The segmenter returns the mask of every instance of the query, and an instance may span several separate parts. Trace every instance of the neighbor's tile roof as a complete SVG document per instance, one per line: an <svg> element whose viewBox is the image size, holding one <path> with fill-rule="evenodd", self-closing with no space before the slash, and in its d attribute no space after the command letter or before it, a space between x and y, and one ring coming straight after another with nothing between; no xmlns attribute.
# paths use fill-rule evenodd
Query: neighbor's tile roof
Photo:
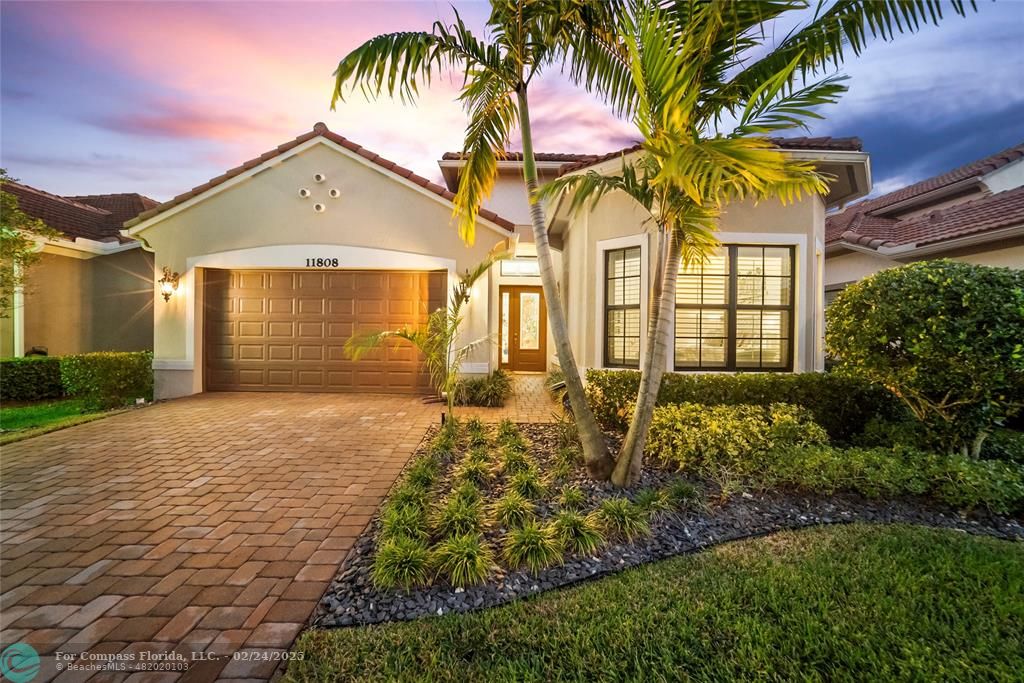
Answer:
<svg viewBox="0 0 1024 683"><path fill-rule="evenodd" d="M862 151L862 141L856 137L837 138L822 136L821 137L770 138L771 142L776 146L782 149L803 150L847 151ZM560 174L571 172L639 151L642 147L642 143L637 143L613 152L601 155L583 155L590 158L578 160L561 167Z"/></svg>
<svg viewBox="0 0 1024 683"><path fill-rule="evenodd" d="M534 154L535 161L544 162L581 162L595 159L599 155L591 154L559 153L545 152L538 152ZM442 160L461 160L465 159L467 155L463 152L445 152L442 156ZM511 161L522 161L523 157L522 152L506 152L501 156L502 160Z"/></svg>
<svg viewBox="0 0 1024 683"><path fill-rule="evenodd" d="M885 215L888 207L950 186L956 183L980 177L1024 157L1024 142L992 155L881 196L850 205L843 211L826 218L826 244L842 241L872 247L911 244L926 244L1022 223L1024 219L1019 188L991 195L982 187L984 195L968 202L907 219L893 218Z"/></svg>
<svg viewBox="0 0 1024 683"><path fill-rule="evenodd" d="M70 239L82 238L102 242L130 242L134 240L122 236L120 232L123 222L135 216L142 210L157 205L154 200L134 193L72 197L63 197L13 181L4 182L3 189L15 195L21 210L63 233Z"/></svg>
<svg viewBox="0 0 1024 683"><path fill-rule="evenodd" d="M449 201L453 200L455 195L446 188L376 154L338 134L331 132L324 123L318 122L312 130L261 155L245 162L206 182L155 207L145 211L125 223L126 229L159 214L192 198L279 155L284 153L313 138L321 136L404 178L425 189L436 194ZM490 210L481 208L479 212L480 217L492 222L509 231L514 231L515 224Z"/></svg>

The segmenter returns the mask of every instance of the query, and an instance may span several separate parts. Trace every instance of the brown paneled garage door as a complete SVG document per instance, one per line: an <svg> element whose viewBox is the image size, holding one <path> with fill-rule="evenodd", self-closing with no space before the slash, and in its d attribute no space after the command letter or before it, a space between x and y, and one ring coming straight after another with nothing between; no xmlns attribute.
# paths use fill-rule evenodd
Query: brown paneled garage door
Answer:
<svg viewBox="0 0 1024 683"><path fill-rule="evenodd" d="M402 393L428 393L430 385L418 351L406 342L373 351L357 361L345 359L344 344L353 334L424 324L429 312L445 304L446 272L348 271L261 271L208 269L205 274L204 304L205 386L209 391L356 391Z"/></svg>

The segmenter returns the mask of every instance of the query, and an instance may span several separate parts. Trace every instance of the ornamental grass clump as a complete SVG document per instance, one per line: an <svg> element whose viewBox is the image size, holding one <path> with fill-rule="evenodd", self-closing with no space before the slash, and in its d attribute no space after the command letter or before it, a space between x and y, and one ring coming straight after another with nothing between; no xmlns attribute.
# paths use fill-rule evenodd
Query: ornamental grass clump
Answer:
<svg viewBox="0 0 1024 683"><path fill-rule="evenodd" d="M470 448L483 447L488 445L489 441L486 428L479 418L473 418L466 424L466 433Z"/></svg>
<svg viewBox="0 0 1024 683"><path fill-rule="evenodd" d="M430 563L430 554L425 543L405 536L397 536L387 541L378 547L374 560L372 575L374 583L378 588L387 589L401 587L407 590L414 586L424 584L427 580Z"/></svg>
<svg viewBox="0 0 1024 683"><path fill-rule="evenodd" d="M497 440L503 444L511 439L520 438L520 433L518 427L507 418L505 418L499 422L497 433Z"/></svg>
<svg viewBox="0 0 1024 683"><path fill-rule="evenodd" d="M466 534L450 537L438 544L432 552L431 561L438 573L446 578L453 587L463 588L485 582L494 564L493 554L488 545L484 542L479 534Z"/></svg>
<svg viewBox="0 0 1024 683"><path fill-rule="evenodd" d="M563 487L557 501L559 507L564 510L581 510L587 501L584 492L578 487L573 485Z"/></svg>
<svg viewBox="0 0 1024 683"><path fill-rule="evenodd" d="M439 469L439 463L433 457L425 456L417 459L409 469L406 476L406 482L412 485L427 489L431 487L435 482Z"/></svg>
<svg viewBox="0 0 1024 683"><path fill-rule="evenodd" d="M500 464L501 470L504 474L509 475L527 470L534 466L534 461L525 451L517 448L504 448L501 453L500 458Z"/></svg>
<svg viewBox="0 0 1024 683"><path fill-rule="evenodd" d="M617 497L604 500L597 509L596 516L603 530L610 536L632 541L636 538L651 534L646 512L626 498Z"/></svg>
<svg viewBox="0 0 1024 683"><path fill-rule="evenodd" d="M693 484L684 480L676 480L664 490L667 501L672 508L679 510L693 510L703 506L703 496L700 490Z"/></svg>
<svg viewBox="0 0 1024 683"><path fill-rule="evenodd" d="M408 505L412 505L422 509L426 507L429 499L429 492L427 488L407 481L393 489L388 499L388 506Z"/></svg>
<svg viewBox="0 0 1024 683"><path fill-rule="evenodd" d="M563 548L555 527L551 524L541 525L534 521L528 521L522 527L510 530L506 535L504 547L504 557L511 567L527 567L533 574L553 565L562 563Z"/></svg>
<svg viewBox="0 0 1024 683"><path fill-rule="evenodd" d="M562 511L556 515L553 523L559 539L565 549L570 552L582 555L592 555L605 541L598 521L592 516L585 516L577 512L569 511Z"/></svg>
<svg viewBox="0 0 1024 683"><path fill-rule="evenodd" d="M383 511L381 515L381 530L380 535L381 541L401 537L425 541L428 535L427 521L424 508L413 503L406 503L402 504L389 504Z"/></svg>
<svg viewBox="0 0 1024 683"><path fill-rule="evenodd" d="M454 495L453 494L435 514L432 527L436 536L440 538L448 538L461 535L481 532L484 527L484 521L480 499L470 499Z"/></svg>
<svg viewBox="0 0 1024 683"><path fill-rule="evenodd" d="M493 472L491 467L487 462L480 459L467 457L455 470L454 475L454 480L459 483L467 482L485 488L489 486L493 478Z"/></svg>
<svg viewBox="0 0 1024 683"><path fill-rule="evenodd" d="M644 511L650 514L670 510L671 506L666 493L662 491L647 488L637 492L634 498L634 503Z"/></svg>
<svg viewBox="0 0 1024 683"><path fill-rule="evenodd" d="M520 527L528 521L534 518L535 506L531 501L515 490L511 490L493 504L491 508L492 516L498 524L508 529Z"/></svg>
<svg viewBox="0 0 1024 683"><path fill-rule="evenodd" d="M542 498L547 492L547 488L543 482L539 473L536 467L532 465L526 469L514 473L509 479L508 485L510 489L529 499L535 499Z"/></svg>

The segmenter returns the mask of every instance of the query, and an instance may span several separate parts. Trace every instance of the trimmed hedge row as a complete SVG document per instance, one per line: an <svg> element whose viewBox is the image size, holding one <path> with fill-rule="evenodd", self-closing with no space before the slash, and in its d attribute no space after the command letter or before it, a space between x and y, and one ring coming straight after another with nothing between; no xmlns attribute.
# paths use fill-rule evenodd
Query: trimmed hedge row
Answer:
<svg viewBox="0 0 1024 683"><path fill-rule="evenodd" d="M897 399L884 389L861 380L829 373L669 374L665 375L660 388L658 405L697 403L707 405L731 405L744 404L768 406L774 403L788 403L804 407L835 442L848 442L863 431L871 420L895 420L904 416L904 409ZM605 429L624 430L628 425L628 411L636 399L640 377L640 372L623 370L588 370L587 375L587 395L598 420Z"/></svg>
<svg viewBox="0 0 1024 683"><path fill-rule="evenodd" d="M0 400L9 401L31 401L45 399L58 398L65 394L61 379L61 368L60 359L56 357L38 357L0 359Z"/></svg>
<svg viewBox="0 0 1024 683"><path fill-rule="evenodd" d="M59 357L12 358L0 360L0 388L3 400L16 401L27 401L70 396L83 398L89 407L110 408L132 402L137 398L152 399L153 389L152 352L97 352Z"/></svg>

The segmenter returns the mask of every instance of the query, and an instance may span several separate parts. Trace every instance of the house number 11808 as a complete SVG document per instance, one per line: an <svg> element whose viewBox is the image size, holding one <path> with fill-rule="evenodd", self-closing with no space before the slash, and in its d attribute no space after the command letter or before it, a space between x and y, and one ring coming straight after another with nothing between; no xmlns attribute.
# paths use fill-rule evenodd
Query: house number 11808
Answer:
<svg viewBox="0 0 1024 683"><path fill-rule="evenodd" d="M306 267L317 267L321 268L326 267L339 267L339 258L306 258Z"/></svg>

